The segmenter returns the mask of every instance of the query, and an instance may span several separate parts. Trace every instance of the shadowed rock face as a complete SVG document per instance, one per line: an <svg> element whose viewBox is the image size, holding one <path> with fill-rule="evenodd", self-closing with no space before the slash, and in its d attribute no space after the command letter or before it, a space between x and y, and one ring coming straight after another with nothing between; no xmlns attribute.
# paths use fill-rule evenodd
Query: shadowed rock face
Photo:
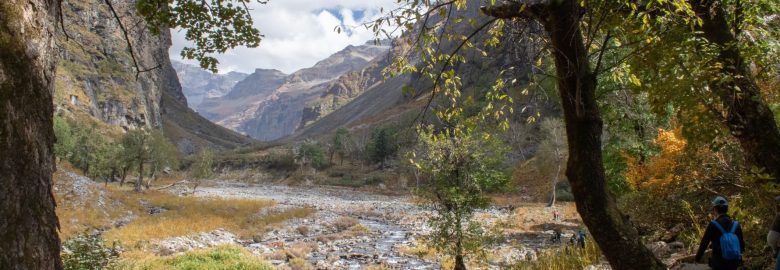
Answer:
<svg viewBox="0 0 780 270"><path fill-rule="evenodd" d="M169 58L168 50L171 45L170 32L164 29L159 35L151 34L142 18L135 14L135 0L124 0L112 1L122 23L126 27L139 68L148 71L138 74L137 79L135 66L119 24L102 0L63 0L64 29L58 26L56 36L60 61L58 65L55 83L54 105L58 114L84 120L92 118L106 124L107 128L114 126L127 130L144 127L159 128L178 145L188 145L180 150L194 151L202 147L228 148L248 143L250 139L211 123L187 107L187 98L183 92L177 74Z"/></svg>
<svg viewBox="0 0 780 270"><path fill-rule="evenodd" d="M384 45L365 44L360 46L349 46L312 66L287 75L275 70L259 69L234 86L232 90L224 96L205 99L198 107L198 111L206 117L224 126L246 134L254 138L264 141L274 140L293 133L300 127L303 120L304 108L307 103L314 101L327 91L330 83L346 73L362 70L378 56L385 54L389 47Z"/></svg>

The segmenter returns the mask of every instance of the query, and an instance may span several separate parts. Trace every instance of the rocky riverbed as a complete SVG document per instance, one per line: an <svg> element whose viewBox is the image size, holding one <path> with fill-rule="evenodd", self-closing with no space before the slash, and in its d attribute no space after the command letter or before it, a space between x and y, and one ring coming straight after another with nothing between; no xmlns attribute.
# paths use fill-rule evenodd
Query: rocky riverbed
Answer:
<svg viewBox="0 0 780 270"><path fill-rule="evenodd" d="M291 258L305 258L306 263L320 269L360 269L372 265L384 265L395 268L408 269L441 269L442 257L426 252L426 248L418 246L422 237L431 231L425 220L433 213L412 202L410 196L394 195L384 195L348 188L317 186L252 185L240 183L219 182L198 189L195 196L253 199L270 199L277 202L276 206L261 210L261 216L295 207L305 207L316 209L315 213L306 218L290 220L253 239L241 239L236 241L269 260L273 264L283 268L291 264ZM511 230L500 233L499 244L487 251L486 262L494 269L515 263L520 260L535 260L540 249L549 248L554 228L564 231L563 239L567 242L571 234L562 228L576 228L577 224L570 221L550 221L543 206L536 205L537 211L523 211L524 217L518 219L516 211L510 208L492 208L480 212L475 216L486 229L520 220L528 223L524 228L534 228L529 230Z"/></svg>

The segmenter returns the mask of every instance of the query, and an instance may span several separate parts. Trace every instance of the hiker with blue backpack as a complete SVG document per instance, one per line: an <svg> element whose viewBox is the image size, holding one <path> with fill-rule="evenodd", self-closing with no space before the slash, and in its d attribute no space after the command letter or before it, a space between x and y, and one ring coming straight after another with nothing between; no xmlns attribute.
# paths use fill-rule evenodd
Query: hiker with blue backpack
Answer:
<svg viewBox="0 0 780 270"><path fill-rule="evenodd" d="M709 266L714 270L736 270L742 264L742 255L745 249L745 245L742 233L742 229L738 222L732 219L727 215L728 209L728 202L724 197L718 196L713 201L713 211L716 218L710 222L706 229L695 258L695 262L700 262L708 246L712 249L712 255L709 260Z"/></svg>
<svg viewBox="0 0 780 270"><path fill-rule="evenodd" d="M776 259L775 270L780 270L780 253L778 252L780 249L780 196L775 198L776 204L776 211L777 213L770 230L767 235L767 244L772 248L776 255Z"/></svg>

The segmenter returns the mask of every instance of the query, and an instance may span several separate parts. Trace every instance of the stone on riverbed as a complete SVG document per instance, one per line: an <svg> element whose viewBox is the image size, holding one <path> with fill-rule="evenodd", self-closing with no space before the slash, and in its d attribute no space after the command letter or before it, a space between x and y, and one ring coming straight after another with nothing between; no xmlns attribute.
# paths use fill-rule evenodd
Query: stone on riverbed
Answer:
<svg viewBox="0 0 780 270"><path fill-rule="evenodd" d="M163 256L173 255L179 253L222 245L232 244L236 243L236 235L221 228L213 231L193 235L169 238L161 241L157 244L157 254Z"/></svg>

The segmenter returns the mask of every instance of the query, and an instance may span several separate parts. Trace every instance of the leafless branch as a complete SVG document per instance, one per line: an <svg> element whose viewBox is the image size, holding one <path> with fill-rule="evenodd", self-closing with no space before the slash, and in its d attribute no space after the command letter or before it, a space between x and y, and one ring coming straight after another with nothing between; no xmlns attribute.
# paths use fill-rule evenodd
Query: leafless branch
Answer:
<svg viewBox="0 0 780 270"><path fill-rule="evenodd" d="M112 13L118 24L123 34L129 50L136 72L135 77L137 81L141 73L151 71L161 67L161 65L158 65L152 68L147 69L145 68L141 68L138 62L133 49L131 40L130 40L128 32L121 20L121 19L113 5L110 0L103 0L107 5Z"/></svg>
<svg viewBox="0 0 780 270"><path fill-rule="evenodd" d="M63 6L63 0L59 0L58 10L59 16L59 22L63 33L66 38L66 41L69 41L71 38L67 31L66 30L64 20L64 14L62 6Z"/></svg>
<svg viewBox="0 0 780 270"><path fill-rule="evenodd" d="M611 37L611 31L607 31L607 33L601 45L601 49L599 53L595 69L594 68L594 73L597 74L599 73L599 70L601 66L603 55L607 48L606 45Z"/></svg>

